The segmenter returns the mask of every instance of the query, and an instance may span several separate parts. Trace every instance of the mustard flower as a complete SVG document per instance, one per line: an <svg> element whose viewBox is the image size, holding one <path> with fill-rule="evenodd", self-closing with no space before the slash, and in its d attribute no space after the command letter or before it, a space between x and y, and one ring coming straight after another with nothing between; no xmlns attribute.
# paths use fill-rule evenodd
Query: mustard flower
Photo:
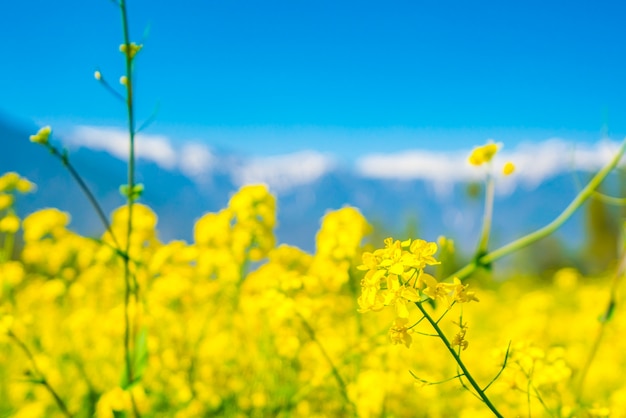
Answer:
<svg viewBox="0 0 626 418"><path fill-rule="evenodd" d="M475 147L469 156L468 160L471 165L479 166L486 163L490 162L497 152L499 148L499 145L492 142L490 142L482 146Z"/></svg>
<svg viewBox="0 0 626 418"><path fill-rule="evenodd" d="M437 252L438 248L437 244L433 242L428 242L424 240L418 239L413 241L410 245L410 252L414 254L419 262L418 264L419 268L423 268L427 265L434 265L441 264L434 258L434 254Z"/></svg>
<svg viewBox="0 0 626 418"><path fill-rule="evenodd" d="M350 260L357 255L360 249L363 236L368 233L371 228L364 217L356 208L350 207L345 207L341 209L327 213L322 220L322 225L316 236L316 242L317 254L336 261Z"/></svg>
<svg viewBox="0 0 626 418"><path fill-rule="evenodd" d="M466 350L469 344L469 343L465 338L467 330L467 326L466 324L462 324L461 323L459 332L454 336L451 342L452 345L460 347L462 350Z"/></svg>
<svg viewBox="0 0 626 418"><path fill-rule="evenodd" d="M0 232L3 232L13 234L18 231L20 225L20 221L18 217L13 214L10 214L0 219Z"/></svg>
<svg viewBox="0 0 626 418"><path fill-rule="evenodd" d="M0 193L10 193L16 191L22 193L27 193L32 191L36 186L25 178L21 177L17 173L13 172L8 172L1 176L0 177Z"/></svg>
<svg viewBox="0 0 626 418"><path fill-rule="evenodd" d="M456 302L461 303L465 303L469 302L474 301L478 302L480 300L476 297L475 292L467 291L467 287L470 285L463 285L459 279L455 276L453 284L448 285L452 290L452 299Z"/></svg>
<svg viewBox="0 0 626 418"><path fill-rule="evenodd" d="M409 349L412 343L412 338L409 332L409 328L407 327L408 319L406 318L396 318L393 323L388 333L389 338L391 342L395 345L400 344L404 344Z"/></svg>
<svg viewBox="0 0 626 418"><path fill-rule="evenodd" d="M363 313L370 311L381 311L385 306L384 296L380 291L380 277L384 275L384 271L380 270L370 276L370 281L373 284L369 284L365 280L361 282L362 291L357 301L359 305L358 312Z"/></svg>
<svg viewBox="0 0 626 418"><path fill-rule="evenodd" d="M66 231L65 226L70 222L70 215L57 209L52 208L48 208L33 213L26 217L23 222L24 234L24 239L27 243L38 240L49 234L56 236L63 234Z"/></svg>
<svg viewBox="0 0 626 418"><path fill-rule="evenodd" d="M30 137L30 141L36 143L44 145L47 145L49 141L49 135L50 137L52 131L50 126L46 126L39 129L39 130L35 135L31 135Z"/></svg>
<svg viewBox="0 0 626 418"><path fill-rule="evenodd" d="M31 182L24 178L20 178L16 184L15 187L18 192L23 193L28 193L34 190L35 189L35 185Z"/></svg>
<svg viewBox="0 0 626 418"><path fill-rule="evenodd" d="M14 201L14 196L10 194L2 193L0 193L0 211L5 210L12 206Z"/></svg>
<svg viewBox="0 0 626 418"><path fill-rule="evenodd" d="M401 318L408 318L409 313L407 304L419 301L420 297L416 288L408 286L400 286L399 280L393 275L388 275L388 287L383 293L385 298L383 303L387 306L394 306L396 310L396 315Z"/></svg>
<svg viewBox="0 0 626 418"><path fill-rule="evenodd" d="M13 316L7 314L3 314L5 315L0 316L0 335L7 335L11 332L14 321L14 320Z"/></svg>
<svg viewBox="0 0 626 418"><path fill-rule="evenodd" d="M430 298L434 300L440 299L445 301L450 304L451 303L450 290L453 285L446 283L440 283L431 275L423 273L419 279L427 286L422 292Z"/></svg>
<svg viewBox="0 0 626 418"><path fill-rule="evenodd" d="M503 174L506 176L508 176L512 174L515 170L515 166L512 162L508 161L503 167Z"/></svg>
<svg viewBox="0 0 626 418"><path fill-rule="evenodd" d="M361 282L362 294L358 299L359 307L358 312L378 311L387 306L393 306L398 318L408 318L409 314L408 308L411 303L418 302L421 298L419 293L424 284L422 280L423 270L426 266L440 263L432 256L437 250L437 244L418 239L401 241L388 238L384 240L385 248L378 249L373 252L363 252L362 257L362 264L356 268L367 271Z"/></svg>
<svg viewBox="0 0 626 418"><path fill-rule="evenodd" d="M18 174L14 172L8 172L0 177L0 191L5 192L11 192L15 189L17 182L20 178Z"/></svg>
<svg viewBox="0 0 626 418"><path fill-rule="evenodd" d="M448 253L453 254L455 251L455 247L454 240L451 239L442 235L438 237L437 243L439 247L443 250L447 251Z"/></svg>

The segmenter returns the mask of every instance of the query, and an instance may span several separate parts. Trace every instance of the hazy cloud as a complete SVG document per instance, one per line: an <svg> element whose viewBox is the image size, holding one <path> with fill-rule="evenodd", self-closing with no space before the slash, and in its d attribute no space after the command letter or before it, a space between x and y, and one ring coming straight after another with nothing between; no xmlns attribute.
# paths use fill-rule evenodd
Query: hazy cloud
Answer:
<svg viewBox="0 0 626 418"><path fill-rule="evenodd" d="M307 150L290 154L259 158L253 158L233 172L233 178L237 184L264 183L268 185L273 191L280 192L301 185L313 182L335 167L334 159L327 155L314 151Z"/></svg>
<svg viewBox="0 0 626 418"><path fill-rule="evenodd" d="M82 146L97 150L106 151L120 159L127 160L129 151L128 148L128 132L119 129L108 127L77 126L68 138L70 143L75 146ZM137 134L136 139L135 155L139 158L153 161L162 168L171 169L175 167L177 162L176 153L167 137L159 135L151 135Z"/></svg>
<svg viewBox="0 0 626 418"><path fill-rule="evenodd" d="M220 172L230 175L235 184L265 183L276 192L282 192L298 186L313 182L337 167L337 161L332 155L313 150L308 150L268 157L220 156L208 146L199 142L189 142L175 148L167 136L138 134L137 139L136 154L138 158L149 160L168 170L178 169L184 174L196 180L205 178L218 168ZM595 171L607 163L615 154L619 146L617 142L601 141L594 144L577 144L554 138L542 142L521 144L512 150L504 146L493 161L494 170L498 184L497 192L503 194L510 193L519 185L533 189L543 181L558 174L574 170ZM439 194L446 194L454 184L463 181L476 181L484 178L486 167L472 167L467 161L470 149L459 151L443 151L409 150L400 152L367 154L357 158L353 168L357 175L377 179L422 180L429 182ZM108 127L77 126L68 138L71 145L105 151L120 159L128 159L128 135L124 130ZM512 161L516 166L516 172L508 178L498 174L506 161Z"/></svg>
<svg viewBox="0 0 626 418"><path fill-rule="evenodd" d="M198 177L210 173L216 164L217 158L208 147L200 143L186 143L181 149L179 157L179 165L181 172L191 177Z"/></svg>
<svg viewBox="0 0 626 418"><path fill-rule="evenodd" d="M593 171L597 170L607 163L615 154L620 144L609 141L601 141L594 144L576 144L558 139L552 139L541 142L521 144L513 150L502 149L493 161L494 171L498 174L506 161L512 161L516 167L515 173L509 177L497 176L500 194L512 191L518 183L529 187L534 188L543 181L558 174L574 170ZM358 159L355 166L357 173L366 177L383 179L422 180L433 182L438 190L447 190L446 186L461 181L478 180L484 177L484 168L472 166L466 161L471 149L460 152L438 152L415 150L386 154L374 154L366 155Z"/></svg>

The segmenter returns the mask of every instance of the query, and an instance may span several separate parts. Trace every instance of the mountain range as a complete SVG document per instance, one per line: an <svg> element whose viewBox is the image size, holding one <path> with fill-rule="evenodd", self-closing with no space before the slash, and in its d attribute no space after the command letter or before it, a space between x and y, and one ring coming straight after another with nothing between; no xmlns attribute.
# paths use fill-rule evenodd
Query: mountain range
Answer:
<svg viewBox="0 0 626 418"><path fill-rule="evenodd" d="M415 150L399 155L367 155L350 164L312 150L287 155L266 157L252 156L230 150L216 150L200 143L174 145L165 138L146 136L138 140L137 180L146 186L141 201L153 208L159 217L159 232L162 240L181 239L192 240L194 223L203 213L216 211L226 206L231 195L243 184L262 182L268 184L278 200L277 240L314 252L315 234L326 211L349 205L357 207L378 229L379 235L393 234L402 239L409 231L427 240L435 240L440 234L454 238L462 251L470 252L478 237L483 212L481 180L485 173L465 164L467 152L433 154ZM615 143L577 149L577 164L573 167L567 153L567 144L553 143L521 148L502 156L511 158L520 168L510 179L497 178L492 245L499 246L548 223L563 210L590 176L608 157ZM18 210L22 215L44 207L56 207L72 214L71 227L81 233L95 235L102 233L103 229L90 205L62 165L41 146L31 143L27 138L38 128L19 124L0 115L0 172L15 171L37 184L37 192L20 198ZM99 200L107 213L124 203L117 188L126 182L126 166L122 132L107 128L79 127L69 134L53 139L54 143L68 147L70 159ZM558 231L557 236L571 248L582 245L585 231L584 207ZM605 189L615 193L619 187L618 175L612 174Z"/></svg>

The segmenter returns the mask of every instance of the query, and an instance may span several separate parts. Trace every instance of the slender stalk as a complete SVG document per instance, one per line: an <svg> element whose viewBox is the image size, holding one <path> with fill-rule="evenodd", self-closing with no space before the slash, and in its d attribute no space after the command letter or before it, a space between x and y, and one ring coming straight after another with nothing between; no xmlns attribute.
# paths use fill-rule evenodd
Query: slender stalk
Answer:
<svg viewBox="0 0 626 418"><path fill-rule="evenodd" d="M132 60L130 36L127 9L125 0L119 0L125 49L126 96L127 118L129 141L128 178L128 188L127 203L128 213L126 237L126 253L129 254L131 242L134 195L135 179L135 126ZM129 308L131 295L134 293L135 299L135 310L138 309L138 303L137 286L131 286L132 275L130 269L129 258L124 258L124 276L125 284L124 307L124 346L126 369L126 377L129 384L134 382L134 377L133 362L131 356L131 336L135 335L135 330L131 329L131 322ZM131 400L135 417L140 417L134 397L131 392Z"/></svg>
<svg viewBox="0 0 626 418"><path fill-rule="evenodd" d="M0 262L8 261L12 259L13 255L15 240L15 234L8 232L4 234L3 252L0 256Z"/></svg>
<svg viewBox="0 0 626 418"><path fill-rule="evenodd" d="M116 247L120 250L122 250L121 246L113 232L111 225L101 206L90 189L70 161L68 157L60 152L54 147L48 144L48 149L55 157L59 158L79 187L85 195L97 214L101 222L111 237Z"/></svg>
<svg viewBox="0 0 626 418"><path fill-rule="evenodd" d="M436 321L429 315L422 305L422 302L416 302L415 304L437 333L439 337L455 360L467 380L480 398L492 412L497 417L503 417L489 399L482 388L478 384L473 377L463 362L459 354L456 352Z"/></svg>
<svg viewBox="0 0 626 418"><path fill-rule="evenodd" d="M337 368L333 362L331 358L323 346L317 338L314 330L308 322L300 313L296 311L296 314L300 319L303 325L309 336L316 344L320 350L320 351L331 368L332 373L340 389L342 396L347 403L352 406L356 416L356 407L353 403L349 398L347 391L347 386L345 382L341 376Z"/></svg>
<svg viewBox="0 0 626 418"><path fill-rule="evenodd" d="M620 256L621 261L612 279L609 297L605 311L600 320L600 324L594 341L584 365L581 370L576 389L576 396L579 401L582 398L585 380L603 339L608 323L615 309L617 302L617 292L619 283L626 270L626 251L623 251L621 258Z"/></svg>
<svg viewBox="0 0 626 418"><path fill-rule="evenodd" d="M38 379L36 382L44 386L54 399L62 413L68 418L72 418L73 416L69 411L65 403L54 389L50 384L44 375L39 368L35 359L31 351L21 339L11 331L9 330L8 335L20 348L26 355L31 363L33 370L37 375Z"/></svg>
<svg viewBox="0 0 626 418"><path fill-rule="evenodd" d="M476 254L479 256L483 255L487 250L493 215L493 211L495 184L492 174L488 174L486 181L485 202L483 220L482 230Z"/></svg>
<svg viewBox="0 0 626 418"><path fill-rule="evenodd" d="M592 197L602 202L610 205L621 206L626 206L626 198L620 198L612 196L607 195L599 192L594 192L594 193Z"/></svg>
<svg viewBox="0 0 626 418"><path fill-rule="evenodd" d="M564 222L568 220L579 207L589 198L593 195L600 184L617 165L624 154L626 150L626 138L625 138L613 158L594 176L583 190L581 190L568 206L563 211L563 212L547 225L508 244L500 248L490 252L464 267L446 279L450 280L454 277L461 279L465 278L472 274L479 265L487 265L505 256L529 245L549 235L559 228Z"/></svg>

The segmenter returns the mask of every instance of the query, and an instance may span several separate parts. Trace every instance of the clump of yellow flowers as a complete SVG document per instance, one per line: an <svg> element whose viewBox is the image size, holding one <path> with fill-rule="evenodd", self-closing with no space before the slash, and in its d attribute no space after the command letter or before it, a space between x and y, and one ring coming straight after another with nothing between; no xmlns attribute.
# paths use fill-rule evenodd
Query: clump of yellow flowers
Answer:
<svg viewBox="0 0 626 418"><path fill-rule="evenodd" d="M386 247L370 252L365 252L362 257L363 263L358 269L367 271L361 282L362 294L358 299L359 307L359 312L378 311L389 305L394 308L396 317L389 333L390 339L394 344L403 343L410 348L412 339L406 326L409 316L409 306L417 302L423 302L426 298L443 301L450 306L453 303L463 303L478 299L473 292L467 292L467 285L463 285L457 277L453 283L441 283L433 276L424 272L425 266L440 264L433 256L437 251L437 244L419 239L402 241L387 238L384 242Z"/></svg>
<svg viewBox="0 0 626 418"><path fill-rule="evenodd" d="M424 272L425 267L440 263L433 257L437 250L437 244L419 239L402 241L386 238L385 247L374 251L363 253L363 264L356 268L367 271L361 282L362 292L358 300L359 306L359 312L379 311L388 306L393 306L396 317L389 331L389 339L395 344L403 343L410 348L412 339L407 326L409 315L409 307L413 304L422 302L427 299L435 301L439 300L450 306L454 303L463 303L479 300L473 292L467 291L468 285L463 285L459 279L455 277L453 283L441 283L433 276Z"/></svg>
<svg viewBox="0 0 626 418"><path fill-rule="evenodd" d="M611 349L596 361L587 382L586 396L596 403L576 403L569 380L584 359L585 334L593 330L594 301L602 298L602 280L563 288L560 272L554 286L528 292L522 284L506 283L501 288L480 288L481 302L464 311L460 322L439 320L452 307L479 299L459 278L438 280L430 269L437 266L438 245L420 239L384 241L384 248L365 251L363 239L372 228L357 208L347 207L328 212L323 218L313 255L286 244L277 245L273 230L276 224L276 200L264 185L250 185L235 193L225 209L204 215L196 222L194 242L159 240L157 215L147 206L135 203L129 254L141 297L128 303L133 325L132 353L142 379L127 387L123 383L122 341L124 311L122 265L114 250L112 233L123 243L128 214L125 206L114 211L110 230L97 240L71 232L69 214L50 207L18 220L24 230L0 232L0 237L20 235L25 245L15 256L5 253L0 265L0 411L11 416L92 416L103 418L125 415L191 417L212 415L231 416L378 416L382 414L442 416L482 414L486 410L472 395L459 396L456 385L442 384L419 390L413 373L429 381L442 381L460 373L439 338L429 338L428 324L421 317L433 319L455 353L461 353L477 379L486 380L498 372L508 340L514 340L507 366L487 394L504 416L545 409L568 411L619 411L626 407L626 387L617 371L625 362L626 346L616 337ZM13 196L2 214L13 211L14 191L29 191L35 186L15 173L0 177L1 193ZM616 316L614 333L626 325L623 315ZM416 345L427 357L405 349ZM355 312L379 312L364 317ZM556 346L577 348L557 351ZM564 325L578 323L581 329Z"/></svg>
<svg viewBox="0 0 626 418"><path fill-rule="evenodd" d="M470 154L468 158L469 163L474 166L479 166L490 163L498 152L502 145L489 141L487 144L480 146L475 147ZM502 169L502 173L506 176L512 174L515 170L515 166L513 162L508 161L504 165Z"/></svg>

